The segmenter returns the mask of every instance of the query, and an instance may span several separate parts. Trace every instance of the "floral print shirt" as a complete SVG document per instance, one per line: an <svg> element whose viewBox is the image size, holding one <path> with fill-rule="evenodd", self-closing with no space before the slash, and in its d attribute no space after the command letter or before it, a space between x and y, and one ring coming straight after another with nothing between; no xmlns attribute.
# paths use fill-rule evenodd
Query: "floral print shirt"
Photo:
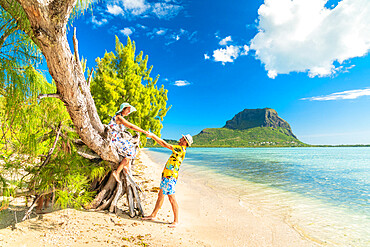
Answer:
<svg viewBox="0 0 370 247"><path fill-rule="evenodd" d="M166 164L162 173L162 177L168 178L172 178L177 179L180 166L185 156L186 152L186 147L178 145L173 145L173 151Z"/></svg>

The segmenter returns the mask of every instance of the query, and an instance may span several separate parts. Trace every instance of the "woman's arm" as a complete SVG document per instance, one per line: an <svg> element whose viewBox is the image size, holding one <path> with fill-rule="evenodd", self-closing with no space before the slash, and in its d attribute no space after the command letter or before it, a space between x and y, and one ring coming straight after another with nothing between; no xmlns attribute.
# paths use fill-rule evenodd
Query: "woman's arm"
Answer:
<svg viewBox="0 0 370 247"><path fill-rule="evenodd" d="M144 130L137 126L131 123L121 116L119 115L116 116L116 121L118 124L122 124L128 128L132 129L132 130L146 134L150 133L149 132Z"/></svg>
<svg viewBox="0 0 370 247"><path fill-rule="evenodd" d="M165 141L154 134L152 133L147 134L148 137L153 139L154 140L160 145L171 150L173 150L173 146L170 144L169 144Z"/></svg>

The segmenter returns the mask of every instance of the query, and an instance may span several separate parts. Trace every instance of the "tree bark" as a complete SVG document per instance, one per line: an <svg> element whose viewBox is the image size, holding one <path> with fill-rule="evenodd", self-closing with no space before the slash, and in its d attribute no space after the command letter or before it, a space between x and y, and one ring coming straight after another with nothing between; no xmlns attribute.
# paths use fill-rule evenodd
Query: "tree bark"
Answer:
<svg viewBox="0 0 370 247"><path fill-rule="evenodd" d="M79 60L77 39L74 35L75 47L75 55L73 55L69 46L66 33L68 20L77 0L0 0L0 4L17 22L18 27L24 31L38 46L45 57L50 74L54 80L57 88L57 94L53 95L63 101L75 127L76 131L84 143L104 160L111 163L114 170L122 158L119 156L115 146L111 143L108 126L103 125L98 115L95 104L90 91L89 84L86 80ZM102 189L91 204L89 208L106 208L112 205L108 202L117 201L111 198L115 195L122 196L115 192L117 188L115 179L111 176L101 185ZM138 186L124 180L125 184L131 188L131 194L135 195ZM129 200L135 200L134 196L130 196Z"/></svg>
<svg viewBox="0 0 370 247"><path fill-rule="evenodd" d="M105 127L101 122L96 110L96 107L85 78L79 61L77 61L71 51L67 40L66 31L66 27L69 16L76 2L71 0L56 0L52 1L32 0L18 0L18 2L23 8L28 18L33 35L31 38L39 47L45 57L50 73L56 84L57 90L61 100L65 103L68 112L73 122L77 132L84 143L105 160L116 164L120 161L117 152L108 139L104 134ZM2 2L7 0L1 0Z"/></svg>

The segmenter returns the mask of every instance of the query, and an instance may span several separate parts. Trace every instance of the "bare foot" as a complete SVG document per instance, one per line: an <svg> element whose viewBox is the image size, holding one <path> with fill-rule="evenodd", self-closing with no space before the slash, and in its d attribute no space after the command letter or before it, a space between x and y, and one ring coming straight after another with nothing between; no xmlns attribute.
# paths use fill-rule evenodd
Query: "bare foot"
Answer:
<svg viewBox="0 0 370 247"><path fill-rule="evenodd" d="M174 222L172 223L167 227L171 228L175 228L180 225L179 224L178 222Z"/></svg>
<svg viewBox="0 0 370 247"><path fill-rule="evenodd" d="M155 217L151 216L145 216L147 217L142 217L142 220L154 220Z"/></svg>
<svg viewBox="0 0 370 247"><path fill-rule="evenodd" d="M123 169L126 174L129 174L129 170L128 166L124 166Z"/></svg>
<svg viewBox="0 0 370 247"><path fill-rule="evenodd" d="M113 175L116 180L116 181L120 183L119 176L120 175L115 172L117 171L113 171L112 175Z"/></svg>

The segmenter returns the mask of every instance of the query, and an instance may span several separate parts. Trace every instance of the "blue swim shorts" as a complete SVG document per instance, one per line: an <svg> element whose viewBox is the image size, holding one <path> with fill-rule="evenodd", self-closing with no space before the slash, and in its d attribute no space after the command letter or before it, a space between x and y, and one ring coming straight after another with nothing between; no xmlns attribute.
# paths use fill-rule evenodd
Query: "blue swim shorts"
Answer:
<svg viewBox="0 0 370 247"><path fill-rule="evenodd" d="M161 183L160 185L160 189L162 189L164 195L168 195L175 194L175 187L177 180L178 179L162 177Z"/></svg>

